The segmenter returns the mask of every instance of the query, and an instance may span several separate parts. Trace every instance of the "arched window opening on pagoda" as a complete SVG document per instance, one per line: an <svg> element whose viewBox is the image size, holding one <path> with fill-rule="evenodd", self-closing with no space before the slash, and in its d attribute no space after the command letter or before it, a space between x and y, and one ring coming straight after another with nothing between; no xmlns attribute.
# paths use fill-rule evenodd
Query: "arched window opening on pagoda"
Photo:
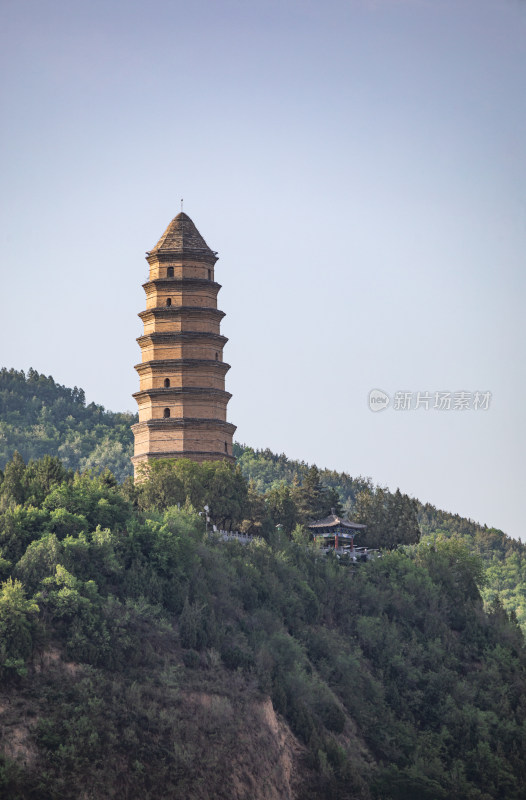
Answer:
<svg viewBox="0 0 526 800"><path fill-rule="evenodd" d="M170 416L170 410L169 408L165 408L164 411L164 418L169 418Z"/></svg>
<svg viewBox="0 0 526 800"><path fill-rule="evenodd" d="M174 268L172 267L168 267L167 270L167 277L174 277Z"/></svg>
<svg viewBox="0 0 526 800"><path fill-rule="evenodd" d="M227 442L224 443L225 451L227 454L228 452L228 447Z"/></svg>
<svg viewBox="0 0 526 800"><path fill-rule="evenodd" d="M164 381L164 386L165 388L169 388L170 386L170 379L166 378Z"/></svg>
<svg viewBox="0 0 526 800"><path fill-rule="evenodd" d="M211 269L208 269L208 280L212 280L212 274Z"/></svg>
<svg viewBox="0 0 526 800"><path fill-rule="evenodd" d="M166 306L171 306L172 302L171 298L167 298L166 301Z"/></svg>
<svg viewBox="0 0 526 800"><path fill-rule="evenodd" d="M219 359L218 352L216 352L215 355L215 360L218 361Z"/></svg>

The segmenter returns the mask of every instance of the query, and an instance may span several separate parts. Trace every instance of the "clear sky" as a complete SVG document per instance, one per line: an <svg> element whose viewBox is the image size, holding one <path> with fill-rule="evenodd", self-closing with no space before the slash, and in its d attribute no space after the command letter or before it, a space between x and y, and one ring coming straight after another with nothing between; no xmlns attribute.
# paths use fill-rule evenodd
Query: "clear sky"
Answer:
<svg viewBox="0 0 526 800"><path fill-rule="evenodd" d="M144 256L180 209L180 200L209 245L218 252L219 305L225 312L230 420L238 425L237 440L372 480L524 538L525 435L526 71L526 2L522 0L198 0L2 0L1 9L2 115L0 165L2 283L0 365L44 372L67 386L83 386L89 398L113 410L134 409L141 323L135 314L146 306L141 285L148 271ZM492 392L488 410L434 410L434 392ZM395 392L430 393L430 408L395 409ZM377 414L368 409L369 390L381 389L391 397L390 407Z"/></svg>

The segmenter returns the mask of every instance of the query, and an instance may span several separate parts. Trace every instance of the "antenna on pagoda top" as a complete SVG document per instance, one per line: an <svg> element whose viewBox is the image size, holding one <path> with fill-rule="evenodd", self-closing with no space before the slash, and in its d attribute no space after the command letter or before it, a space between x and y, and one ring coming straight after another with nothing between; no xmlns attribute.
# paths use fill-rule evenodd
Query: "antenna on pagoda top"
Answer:
<svg viewBox="0 0 526 800"><path fill-rule="evenodd" d="M183 199L181 199L181 212L183 212Z"/></svg>

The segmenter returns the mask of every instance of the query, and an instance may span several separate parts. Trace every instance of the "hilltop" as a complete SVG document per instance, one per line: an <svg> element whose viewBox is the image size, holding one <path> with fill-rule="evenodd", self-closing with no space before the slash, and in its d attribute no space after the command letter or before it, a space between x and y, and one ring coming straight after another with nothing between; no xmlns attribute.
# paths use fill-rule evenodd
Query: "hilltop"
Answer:
<svg viewBox="0 0 526 800"><path fill-rule="evenodd" d="M0 470L17 450L26 461L48 455L58 455L65 466L74 470L99 469L109 468L118 480L122 481L132 473L130 458L133 453L133 445L130 425L137 421L137 416L129 413L113 413L94 403L86 404L84 391L75 387L71 389L56 383L54 379L30 369L26 375L23 371L1 368L0 373Z"/></svg>

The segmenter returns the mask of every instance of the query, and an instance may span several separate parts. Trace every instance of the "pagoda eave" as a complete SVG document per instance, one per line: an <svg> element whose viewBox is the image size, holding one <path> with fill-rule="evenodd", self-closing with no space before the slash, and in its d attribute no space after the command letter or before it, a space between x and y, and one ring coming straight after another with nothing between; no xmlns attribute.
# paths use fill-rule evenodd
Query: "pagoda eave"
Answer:
<svg viewBox="0 0 526 800"><path fill-rule="evenodd" d="M140 375L146 372L150 369L159 374L165 374L166 370L175 370L180 367L187 369L200 368L204 366L216 369L220 372L226 373L230 368L230 365L224 361L220 361L207 359L192 359L185 358L181 359L152 360L135 365L135 369Z"/></svg>
<svg viewBox="0 0 526 800"><path fill-rule="evenodd" d="M165 418L151 419L136 423L132 427L132 431L137 432L143 428L162 430L188 428L186 429L216 427L227 433L233 435L237 428L235 425L215 418L171 418Z"/></svg>
<svg viewBox="0 0 526 800"><path fill-rule="evenodd" d="M157 307L144 310L138 313L139 318L144 321L153 318L168 319L174 316L197 316L201 318L206 314L221 319L225 316L225 312L211 306L182 306L172 305L170 306Z"/></svg>
<svg viewBox="0 0 526 800"><path fill-rule="evenodd" d="M152 332L137 338L136 340L140 346L149 343L155 344L185 341L206 340L212 341L223 346L228 342L228 338L221 335L208 332Z"/></svg>
<svg viewBox="0 0 526 800"><path fill-rule="evenodd" d="M150 251L146 252L146 260L150 263L153 261L165 262L180 261L195 262L193 261L203 262L209 264L215 264L218 260L219 256L212 251L198 250L188 251L184 249L167 249L160 251Z"/></svg>
<svg viewBox="0 0 526 800"><path fill-rule="evenodd" d="M192 277L182 278L177 278L156 278L145 282L142 286L147 293L149 289L155 288L164 289L179 289L192 286L197 287L211 287L219 292L222 287L222 285L212 280L209 280L205 278L196 278Z"/></svg>
<svg viewBox="0 0 526 800"><path fill-rule="evenodd" d="M232 396L230 392L220 389L205 387L160 387L141 390L133 394L132 397L137 400L147 397L172 396L172 395L181 396L199 396L208 395L216 397L221 397L230 400Z"/></svg>

